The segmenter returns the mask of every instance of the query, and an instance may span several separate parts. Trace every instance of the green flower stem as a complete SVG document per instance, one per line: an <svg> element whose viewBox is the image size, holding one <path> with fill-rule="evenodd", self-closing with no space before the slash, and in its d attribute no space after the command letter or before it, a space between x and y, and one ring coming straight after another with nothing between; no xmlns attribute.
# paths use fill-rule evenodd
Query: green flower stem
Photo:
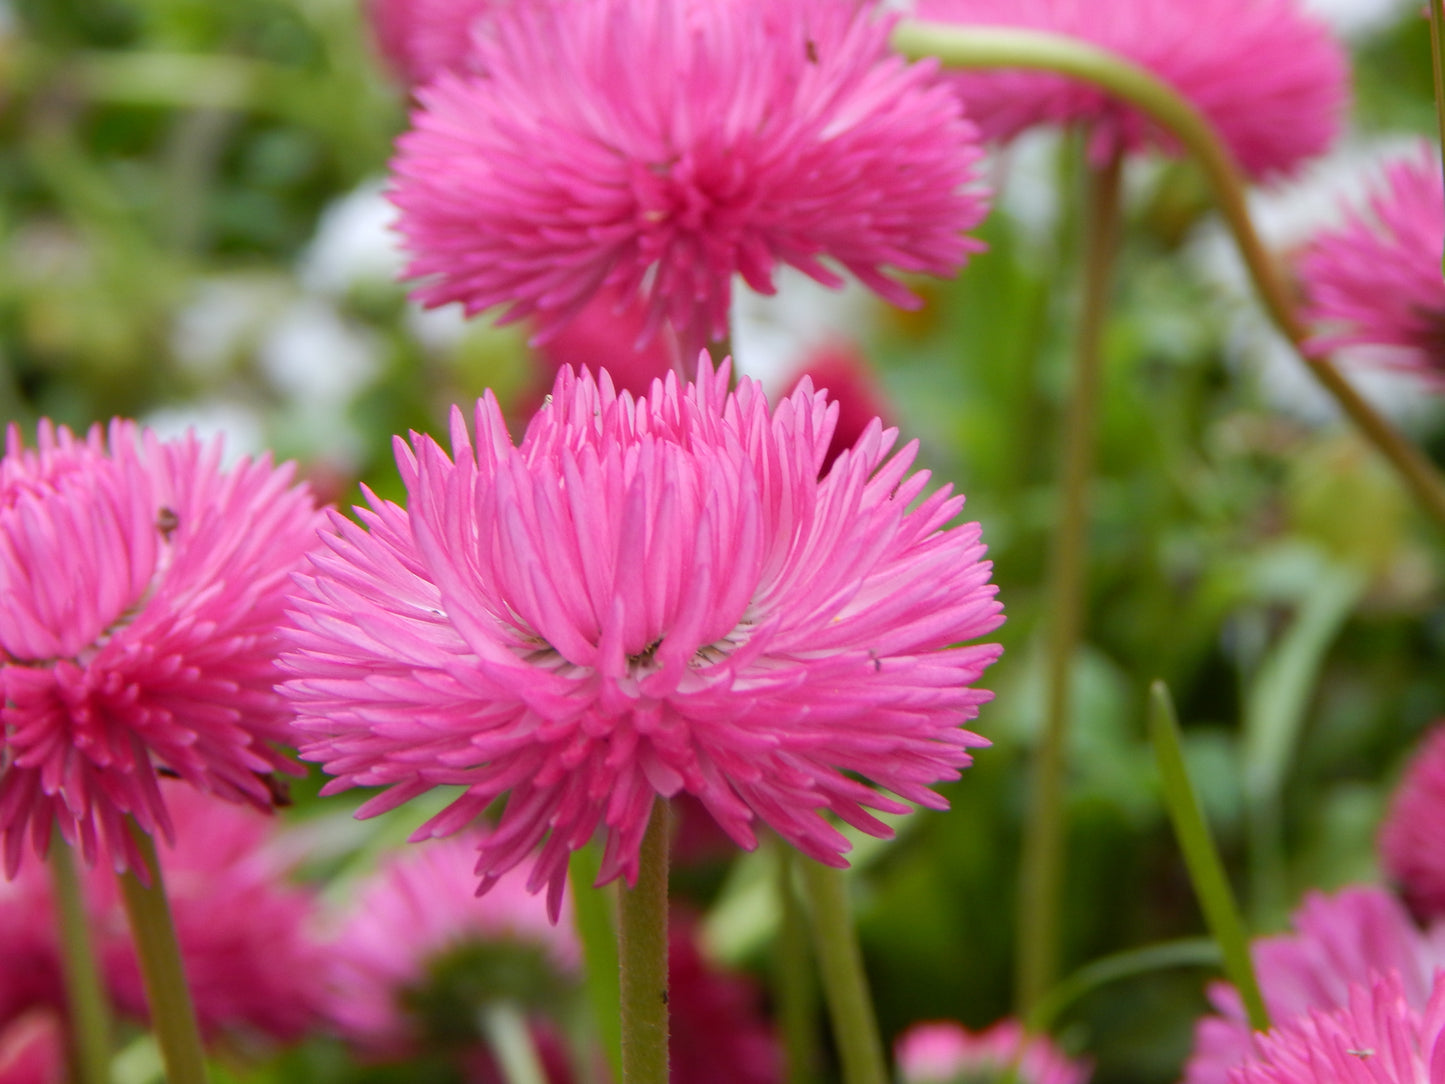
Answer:
<svg viewBox="0 0 1445 1084"><path fill-rule="evenodd" d="M1074 381L1066 410L1060 472L1060 507L1054 534L1048 594L1049 634L1046 661L1046 697L1044 730L1034 764L1029 818L1025 826L1019 897L1017 980L1019 1010L1026 1015L1054 982L1058 955L1058 914L1064 862L1066 762L1072 665L1081 633L1085 600L1089 485L1095 453L1103 373L1102 346L1114 260L1118 243L1122 158L1116 154L1090 181L1084 249L1082 307L1076 341Z"/></svg>
<svg viewBox="0 0 1445 1084"><path fill-rule="evenodd" d="M807 923L795 885L796 852L793 847L775 837L772 841L777 863L777 885L781 923L777 939L773 975L779 1025L783 1038L787 1084L812 1084L818 1063L815 1024L817 994L809 951Z"/></svg>
<svg viewBox="0 0 1445 1084"><path fill-rule="evenodd" d="M141 967L144 988L154 1031L165 1063L167 1084L207 1084L208 1074L205 1054L187 982L174 924L153 839L132 824L132 834L145 865L145 882L132 870L119 875L123 898Z"/></svg>
<svg viewBox="0 0 1445 1084"><path fill-rule="evenodd" d="M594 887L600 871L600 861L595 844L573 852L569 868L575 921L583 953L586 993L599 1039L615 1081L622 1077L620 1007L619 986L613 977L619 973L618 948L615 920L611 907L612 893Z"/></svg>
<svg viewBox="0 0 1445 1084"><path fill-rule="evenodd" d="M1177 967L1217 967L1222 959L1216 941L1208 938L1191 938L1153 944L1120 952L1090 962L1057 984L1035 1006L1027 1021L1029 1033L1044 1034L1051 1032L1062 1013L1082 998L1102 986L1122 980Z"/></svg>
<svg viewBox="0 0 1445 1084"><path fill-rule="evenodd" d="M1197 897L1211 933L1223 957L1225 973L1241 995L1252 1028L1257 1031L1269 1030L1269 1017L1254 972L1247 935L1240 913L1196 794L1186 771L1175 711L1166 685L1158 680L1150 688L1149 728L1163 787L1163 796Z"/></svg>
<svg viewBox="0 0 1445 1084"><path fill-rule="evenodd" d="M111 1024L108 1002L98 968L90 927L72 849L62 841L51 846L50 859L60 933L67 999L70 1011L75 1077L82 1084L110 1084Z"/></svg>
<svg viewBox="0 0 1445 1084"><path fill-rule="evenodd" d="M641 847L639 873L634 887L620 891L618 944L619 950L622 1084L669 1084L668 917L669 814L665 800L655 802Z"/></svg>
<svg viewBox="0 0 1445 1084"><path fill-rule="evenodd" d="M1183 96L1142 68L1114 54L1061 35L994 28L961 28L904 20L894 32L893 45L909 58L936 57L951 68L1019 68L1052 71L1090 82L1129 102L1170 132L1200 162L1267 312L1316 378L1370 443L1392 464L1426 512L1445 528L1445 481L1417 447L1403 437L1361 397L1329 360L1306 349L1308 330L1297 315L1289 290L1254 228L1248 212L1244 182L1240 170L1207 121Z"/></svg>
<svg viewBox="0 0 1445 1084"><path fill-rule="evenodd" d="M847 886L843 872L804 857L799 864L812 919L813 942L842 1067L844 1084L889 1084L883 1050L847 896Z"/></svg>
<svg viewBox="0 0 1445 1084"><path fill-rule="evenodd" d="M1445 0L1430 0L1429 5L1433 83L1442 166L1445 167L1445 45L1442 41L1442 36L1445 32ZM1442 274L1445 274L1445 253L1442 253Z"/></svg>
<svg viewBox="0 0 1445 1084"><path fill-rule="evenodd" d="M499 1066L506 1084L547 1084L547 1076L541 1062L525 1016L513 1004L506 1002L495 1002L481 1009L479 1015L480 1027Z"/></svg>

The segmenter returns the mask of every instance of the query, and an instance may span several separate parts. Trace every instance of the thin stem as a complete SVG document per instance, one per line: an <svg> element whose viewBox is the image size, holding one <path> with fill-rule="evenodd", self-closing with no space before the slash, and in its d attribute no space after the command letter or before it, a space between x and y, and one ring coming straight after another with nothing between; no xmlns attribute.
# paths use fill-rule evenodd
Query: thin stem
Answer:
<svg viewBox="0 0 1445 1084"><path fill-rule="evenodd" d="M860 949L852 919L843 872L804 858L799 864L812 918L813 941L836 1044L842 1065L844 1084L888 1084L887 1070Z"/></svg>
<svg viewBox="0 0 1445 1084"><path fill-rule="evenodd" d="M1060 474L1060 508L1053 541L1048 599L1049 634L1046 664L1046 711L1043 734L1034 765L1030 812L1025 831L1020 879L1017 976L1019 1009L1026 1015L1055 979L1058 953L1059 899L1063 875L1067 736L1070 720L1070 677L1083 623L1086 576L1089 483L1095 454L1103 372L1102 344L1119 230L1121 159L1117 154L1091 179L1085 227L1082 304L1074 362L1074 382L1066 410Z"/></svg>
<svg viewBox="0 0 1445 1084"><path fill-rule="evenodd" d="M495 1002L480 1009L479 1024L502 1073L502 1077L506 1084L547 1084L547 1076L541 1062L525 1016L513 1004L506 1002Z"/></svg>
<svg viewBox="0 0 1445 1084"><path fill-rule="evenodd" d="M72 849L62 841L51 846L50 859L60 933L67 999L70 1013L76 1075L81 1084L110 1084L111 1024L108 1002L98 968L91 931Z"/></svg>
<svg viewBox="0 0 1445 1084"><path fill-rule="evenodd" d="M205 1055L155 846L150 836L132 824L132 833L145 866L146 882L129 870L119 875L123 898L141 968L144 988L154 1030L165 1063L167 1084L207 1084L208 1074Z"/></svg>
<svg viewBox="0 0 1445 1084"><path fill-rule="evenodd" d="M619 951L622 1084L669 1084L668 934L668 895L669 819L666 801L655 802L641 847L639 872L635 886L620 892L618 947Z"/></svg>
<svg viewBox="0 0 1445 1084"><path fill-rule="evenodd" d="M1254 973L1247 933L1222 863L1185 766L1177 719L1167 687L1162 681L1155 681L1150 690L1149 727L1163 787L1163 795L1195 892L1209 928L1223 956L1225 972L1240 994L1253 1030L1266 1031L1269 1027L1268 1013Z"/></svg>
<svg viewBox="0 0 1445 1084"><path fill-rule="evenodd" d="M807 923L794 883L797 856L792 846L775 837L773 842L777 863L777 885L781 922L777 938L773 972L779 1025L783 1038L786 1084L812 1084L818 1062L815 1023L817 994L808 947Z"/></svg>
<svg viewBox="0 0 1445 1084"><path fill-rule="evenodd" d="M1061 35L983 27L962 28L904 20L893 33L893 45L908 57L937 56L946 66L965 68L1019 68L1052 71L1090 82L1131 103L1170 132L1199 161L1267 312L1309 369L1371 444L1392 464L1425 510L1445 528L1445 481L1419 449L1401 435L1361 397L1329 360L1310 351L1307 330L1295 311L1289 290L1254 228L1248 212L1244 180L1237 164L1204 118L1186 98L1142 68L1114 54Z"/></svg>
<svg viewBox="0 0 1445 1084"><path fill-rule="evenodd" d="M1106 984L1166 969L1181 967L1217 967L1222 959L1217 943L1210 938L1191 938L1153 944L1120 952L1090 962L1057 984L1035 1006L1028 1020L1028 1030L1035 1034L1045 1034L1052 1030L1060 1015L1083 997Z"/></svg>
<svg viewBox="0 0 1445 1084"><path fill-rule="evenodd" d="M599 1039L615 1080L622 1076L619 988L611 977L619 973L618 946L615 918L610 905L612 894L595 887L601 864L594 844L573 852L569 867L575 920L583 954L586 993Z"/></svg>

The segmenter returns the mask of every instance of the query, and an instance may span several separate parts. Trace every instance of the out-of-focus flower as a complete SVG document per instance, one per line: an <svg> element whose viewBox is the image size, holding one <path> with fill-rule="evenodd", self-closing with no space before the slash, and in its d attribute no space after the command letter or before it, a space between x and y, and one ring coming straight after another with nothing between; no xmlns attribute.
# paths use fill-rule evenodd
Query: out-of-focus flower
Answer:
<svg viewBox="0 0 1445 1084"><path fill-rule="evenodd" d="M1421 1010L1430 996L1435 969L1445 967L1445 924L1422 933L1395 898L1379 888L1348 888L1331 897L1312 892L1291 919L1296 933L1256 940L1252 952L1257 976L1271 1020L1278 1027L1313 1010L1331 1011L1348 1005L1351 985L1369 984L1381 976L1395 974L1394 985L1410 1006ZM1249 1025L1242 1002L1232 985L1215 983L1208 993L1220 1015L1204 1017L1196 1027L1194 1050L1185 1072L1185 1084L1224 1084L1231 1068L1259 1054L1258 1038Z"/></svg>
<svg viewBox="0 0 1445 1084"><path fill-rule="evenodd" d="M969 1082L1002 1081L1012 1069L1019 1084L1086 1084L1093 1072L1088 1063L1069 1058L1045 1036L1028 1037L1018 1020L1003 1020L977 1035L950 1020L914 1025L899 1038L895 1047L895 1059L904 1084L965 1084Z"/></svg>
<svg viewBox="0 0 1445 1084"><path fill-rule="evenodd" d="M1342 226L1318 234L1302 259L1301 271L1308 300L1307 317L1322 328L1313 345L1323 352L1348 345L1371 346L1368 359L1412 372L1439 387L1445 386L1445 283L1441 271L1441 251L1445 244L1445 193L1438 151L1423 145L1414 156L1389 163L1382 184L1370 193L1367 211L1351 212Z"/></svg>
<svg viewBox="0 0 1445 1084"><path fill-rule="evenodd" d="M1116 53L1145 68L1186 97L1211 122L1245 170L1256 179L1291 173L1304 161L1327 150L1339 130L1347 102L1348 68L1343 48L1321 21L1304 13L1295 0L1116 0L915 0L918 18L945 23L1024 28L1069 36ZM1021 71L955 73L950 77L986 139L1006 140L1039 124L1081 124L1090 128L1090 153L1099 158L1153 144L1172 151L1175 142L1142 114L1094 86L1055 75Z"/></svg>
<svg viewBox="0 0 1445 1084"><path fill-rule="evenodd" d="M1445 725L1437 724L1412 761L1395 795L1381 834L1380 845L1384 867L1399 886L1410 907L1422 919L1445 919Z"/></svg>
<svg viewBox="0 0 1445 1084"><path fill-rule="evenodd" d="M67 1080L64 1031L60 1017L54 1012L36 1009L0 1028L0 1084L62 1084Z"/></svg>
<svg viewBox="0 0 1445 1084"><path fill-rule="evenodd" d="M838 418L821 470L826 473L840 454L858 441L876 418L888 423L892 416L876 377L859 350L851 344L840 340L834 340L823 345L804 358L792 386L806 378L839 406Z"/></svg>
<svg viewBox="0 0 1445 1084"><path fill-rule="evenodd" d="M162 788L177 827L175 843L157 848L198 1023L208 1039L225 1039L236 1049L297 1040L320 1021L325 998L324 956L315 927L315 903L312 892L288 883L289 859L280 846L275 816L216 800L177 783ZM99 950L108 987L122 1010L143 1020L148 1014L140 970L113 875L97 869L88 882L88 894L99 914L102 940Z"/></svg>
<svg viewBox="0 0 1445 1084"><path fill-rule="evenodd" d="M507 0L370 0L368 12L377 46L398 77L411 86L425 83L442 71L465 71L473 54L472 33L475 25L492 10L504 6Z"/></svg>
<svg viewBox="0 0 1445 1084"><path fill-rule="evenodd" d="M951 274L979 244L966 235L987 213L978 185L976 133L930 64L907 64L887 47L891 21L870 4L832 0L595 0L584 4L518 5L496 16L475 43L483 76L443 73L421 91L413 129L399 139L393 194L422 301L431 306L459 300L469 314L505 305L504 321L533 317L539 342L553 334L605 286L646 306L648 333L669 323L689 361L704 343L726 336L732 275L769 294L777 265L788 264L831 286L843 283L837 264L893 303L912 306L917 299L887 271Z"/></svg>
<svg viewBox="0 0 1445 1084"><path fill-rule="evenodd" d="M696 923L690 916L674 911L669 926L669 992L671 1080L674 1084L775 1084L782 1079L782 1057L775 1035L760 1010L758 991L746 976L722 971L705 959L696 935Z"/></svg>
<svg viewBox="0 0 1445 1084"><path fill-rule="evenodd" d="M0 1030L5 1028L32 1009L43 1009L64 1012L66 1003L57 921L48 868L44 864L28 863L10 881L0 876Z"/></svg>
<svg viewBox="0 0 1445 1084"><path fill-rule="evenodd" d="M753 847L756 817L818 861L841 867L848 842L822 812L876 835L890 830L866 810L908 811L861 780L933 809L946 804L930 785L956 777L982 739L962 727L991 695L972 686L1000 651L996 645L953 646L985 636L1003 621L976 524L950 528L963 503L946 487L924 497L928 472L909 473L916 445L889 457L897 434L876 424L818 480L837 410L805 383L771 412L758 385L747 380L728 393L728 371L703 364L698 383L681 388L673 375L647 400L617 394L607 378L561 371L551 397L514 448L492 396L477 403L474 441L458 409L452 419L453 460L427 436L396 444L409 509L372 497L359 526L343 519L300 583L285 690L297 709L304 754L338 777L326 787L388 786L359 811L370 816L447 783L466 792L417 832L421 838L458 832L507 793L497 830L482 840L477 868L483 891L518 863L530 863L529 891L548 884L550 912L558 912L569 853L605 831L601 880L636 877L639 847L656 797L692 792L739 845Z"/></svg>
<svg viewBox="0 0 1445 1084"><path fill-rule="evenodd" d="M7 616L0 628L0 817L8 871L19 868L26 835L43 856L54 826L93 863L103 854L116 869L137 863L128 821L154 836L175 837L157 777L165 771L223 799L271 807L270 773L299 770L275 746L290 739L288 707L274 688L277 634L292 573L314 541L320 519L305 488L291 485L291 465L276 468L266 459L221 467L221 445L188 437L168 443L128 422L118 421L80 437L42 422L37 449L24 448L18 429L11 427L0 471L0 590Z"/></svg>
<svg viewBox="0 0 1445 1084"><path fill-rule="evenodd" d="M470 870L478 841L471 834L421 846L389 858L356 892L329 953L330 1018L341 1033L371 1056L401 1057L438 1038L475 1042L475 1004L464 1003L477 998L506 999L522 1007L533 1006L569 983L578 966L578 947L570 925L552 926L540 901L527 893L521 876L502 877L484 899L475 898L475 878Z"/></svg>
<svg viewBox="0 0 1445 1084"><path fill-rule="evenodd" d="M1330 1011L1315 1010L1285 1022L1258 1039L1259 1055L1228 1073L1229 1084L1434 1084L1445 1079L1445 970L1437 975L1427 1002L1419 1005L1407 996L1396 974L1384 976L1371 983L1351 985L1343 1004Z"/></svg>

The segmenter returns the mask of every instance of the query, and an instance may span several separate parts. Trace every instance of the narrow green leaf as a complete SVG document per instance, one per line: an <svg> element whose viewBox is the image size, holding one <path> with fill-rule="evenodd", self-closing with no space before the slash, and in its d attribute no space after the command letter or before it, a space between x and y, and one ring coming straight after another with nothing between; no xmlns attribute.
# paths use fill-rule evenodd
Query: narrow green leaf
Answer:
<svg viewBox="0 0 1445 1084"><path fill-rule="evenodd" d="M586 993L599 1037L615 1079L622 1080L621 1061L620 991L618 985L619 961L610 892L593 887L601 867L595 844L573 852L568 866L576 925L583 952Z"/></svg>

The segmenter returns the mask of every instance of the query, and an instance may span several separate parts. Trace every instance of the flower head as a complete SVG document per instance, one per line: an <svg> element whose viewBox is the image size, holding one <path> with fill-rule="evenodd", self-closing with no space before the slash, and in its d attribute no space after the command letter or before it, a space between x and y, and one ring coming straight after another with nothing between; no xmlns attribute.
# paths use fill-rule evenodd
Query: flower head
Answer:
<svg viewBox="0 0 1445 1084"><path fill-rule="evenodd" d="M1437 973L1427 1001L1418 1005L1407 997L1397 975L1390 974L1367 984L1351 985L1343 1005L1331 1011L1316 1010L1291 1020L1258 1039L1260 1055L1229 1072L1228 1084L1436 1084L1445 1078L1445 970Z"/></svg>
<svg viewBox="0 0 1445 1084"><path fill-rule="evenodd" d="M1357 887L1343 890L1332 897L1312 893L1291 919L1296 933L1256 940L1252 952L1259 982L1271 1019L1278 1025L1314 1010L1335 1010L1349 1005L1351 985L1367 985L1380 976L1393 975L1394 986L1413 1008L1422 1009L1430 996L1434 972L1445 967L1445 924L1422 933L1391 894L1376 888ZM1224 1084L1231 1068L1259 1053L1258 1038L1250 1027L1241 999L1233 987L1219 982L1208 991L1220 1015L1204 1017L1196 1027L1194 1051L1185 1073L1185 1084Z"/></svg>
<svg viewBox="0 0 1445 1084"><path fill-rule="evenodd" d="M1442 827L1445 823L1445 725L1437 725L1414 758L1395 795L1381 834L1380 845L1384 865L1417 915L1431 919L1445 919L1445 847L1442 843Z"/></svg>
<svg viewBox="0 0 1445 1084"><path fill-rule="evenodd" d="M1424 146L1412 157L1395 161L1386 168L1383 184L1371 193L1367 210L1353 210L1339 228L1322 232L1310 246L1300 267L1308 299L1308 317L1322 329L1312 345L1322 351L1348 345L1372 346L1372 356L1381 363L1415 372L1438 386L1445 386L1445 286L1439 257L1445 242L1445 191L1438 152Z"/></svg>
<svg viewBox="0 0 1445 1084"><path fill-rule="evenodd" d="M297 708L304 755L335 775L330 791L358 785L391 787L361 808L367 816L447 783L466 792L418 832L419 837L455 833L507 793L498 828L480 843L482 890L519 862L532 862L529 891L549 884L551 913L557 914L569 852L605 833L602 880L636 876L639 848L656 796L694 793L735 841L752 848L757 817L815 859L840 867L848 844L823 811L875 835L889 832L866 808L905 813L909 807L864 785L867 779L907 800L939 809L947 803L929 787L956 777L982 739L961 727L991 695L971 686L1000 652L996 645L954 646L987 634L1002 621L976 525L949 527L963 503L945 487L924 497L928 472L909 473L915 445L889 457L897 434L876 424L818 480L836 411L805 383L771 413L756 382L728 393L728 372L703 365L696 385L657 382L645 400L615 393L608 378L561 371L551 397L514 448L491 395L477 403L474 436L454 411L451 457L424 435L396 445L409 508L371 497L360 526L343 520L301 583L286 691Z"/></svg>
<svg viewBox="0 0 1445 1084"><path fill-rule="evenodd" d="M977 1035L950 1021L914 1025L898 1039L894 1054L904 1084L962 1084L966 1081L1003 1080L1010 1069L1016 1070L1018 1084L1086 1084L1093 1072L1088 1064L1066 1057L1046 1036L1029 1037L1017 1020L1003 1020Z"/></svg>
<svg viewBox="0 0 1445 1084"><path fill-rule="evenodd" d="M1291 172L1306 159L1325 152L1339 130L1347 100L1348 70L1344 51L1323 22L1305 14L1295 0L1088 0L915 0L920 19L947 23L1022 28L1069 36L1116 53L1150 71L1189 100L1215 128L1248 174L1257 179ZM1152 121L1098 88L1057 75L1020 71L957 73L951 77L986 139L1007 140L1039 124L1083 124L1091 129L1091 151L1097 158L1150 145L1174 146Z"/></svg>
<svg viewBox="0 0 1445 1084"><path fill-rule="evenodd" d="M505 321L533 316L541 341L566 322L604 285L647 305L649 334L666 320L691 358L703 343L726 335L731 278L737 273L754 289L771 294L775 265L790 264L829 286L842 284L831 260L894 303L911 306L916 299L885 270L951 274L979 244L964 236L986 213L975 170L981 152L957 102L928 65L909 65L888 50L889 22L859 0L591 0L585 3L527 3L498 14L474 43L481 75L444 73L417 94L421 104L393 164L400 231L414 257L408 273L425 281L417 296L429 306L460 300L469 314L506 305Z"/></svg>
<svg viewBox="0 0 1445 1084"><path fill-rule="evenodd" d="M291 486L291 470L263 460L222 467L220 446L190 436L170 443L119 420L82 438L43 422L36 450L23 447L18 430L11 426L0 471L0 593L6 613L0 637L0 817L8 872L18 869L26 835L43 855L53 825L93 863L103 851L118 869L136 863L126 819L150 834L173 835L157 776L169 773L222 798L270 807L269 774L293 767L271 743L287 741L289 712L275 688L274 655L289 577L314 539L319 519L304 488Z"/></svg>
<svg viewBox="0 0 1445 1084"><path fill-rule="evenodd" d="M367 8L377 45L398 76L409 85L424 84L442 71L466 71L473 53L472 32L477 22L505 0L371 0Z"/></svg>

